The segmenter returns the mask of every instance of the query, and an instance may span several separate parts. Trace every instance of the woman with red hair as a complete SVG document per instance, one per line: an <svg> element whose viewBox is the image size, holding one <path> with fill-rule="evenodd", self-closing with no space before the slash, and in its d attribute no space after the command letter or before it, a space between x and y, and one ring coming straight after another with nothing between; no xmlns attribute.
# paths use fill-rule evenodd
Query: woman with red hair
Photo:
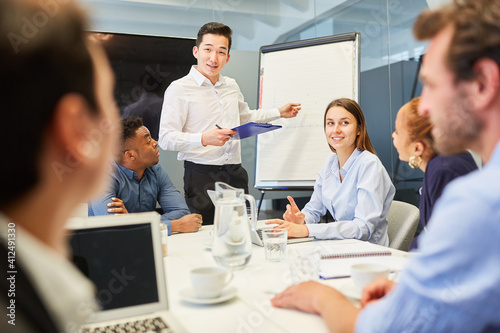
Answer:
<svg viewBox="0 0 500 333"><path fill-rule="evenodd" d="M425 229L432 213L434 205L448 183L457 178L478 168L470 153L466 151L458 154L447 156L439 155L434 146L434 140L431 133L433 127L428 117L422 116L418 113L418 105L421 97L417 97L401 107L397 115L395 123L395 129L392 135L393 139L393 143L398 152L400 160L407 162L411 168L422 170L425 174L420 193L420 222L425 231ZM418 246L418 237L416 237L409 248L415 250Z"/></svg>

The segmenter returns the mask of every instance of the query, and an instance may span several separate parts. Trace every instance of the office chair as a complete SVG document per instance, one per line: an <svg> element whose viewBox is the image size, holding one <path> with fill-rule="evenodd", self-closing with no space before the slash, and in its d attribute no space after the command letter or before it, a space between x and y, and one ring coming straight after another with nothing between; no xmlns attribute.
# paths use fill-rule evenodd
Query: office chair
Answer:
<svg viewBox="0 0 500 333"><path fill-rule="evenodd" d="M419 210L416 206L400 201L393 201L388 212L388 225L389 247L400 250L408 251L410 244L414 237L420 218Z"/></svg>

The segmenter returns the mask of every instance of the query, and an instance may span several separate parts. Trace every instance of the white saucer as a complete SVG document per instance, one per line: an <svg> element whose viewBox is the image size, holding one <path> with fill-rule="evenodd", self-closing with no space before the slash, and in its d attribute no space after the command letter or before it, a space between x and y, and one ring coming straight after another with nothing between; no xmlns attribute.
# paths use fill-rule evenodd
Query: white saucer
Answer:
<svg viewBox="0 0 500 333"><path fill-rule="evenodd" d="M213 298L201 298L197 297L193 289L191 288L187 288L180 291L180 295L183 300L191 303L198 304L214 304L224 302L233 298L237 295L237 288L233 287L230 287L223 290L220 296Z"/></svg>
<svg viewBox="0 0 500 333"><path fill-rule="evenodd" d="M354 300L360 300L362 295L362 292L356 287L351 279L347 281L338 288L338 289L343 295Z"/></svg>

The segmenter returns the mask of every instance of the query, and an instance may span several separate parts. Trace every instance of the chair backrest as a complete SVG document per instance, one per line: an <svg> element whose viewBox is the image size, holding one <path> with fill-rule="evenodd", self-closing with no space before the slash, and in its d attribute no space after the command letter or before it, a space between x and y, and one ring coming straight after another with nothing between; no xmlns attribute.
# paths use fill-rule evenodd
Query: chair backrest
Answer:
<svg viewBox="0 0 500 333"><path fill-rule="evenodd" d="M420 213L417 207L408 203L397 201L393 201L388 212L388 225L389 247L400 250L408 251L412 240L413 240L420 218Z"/></svg>

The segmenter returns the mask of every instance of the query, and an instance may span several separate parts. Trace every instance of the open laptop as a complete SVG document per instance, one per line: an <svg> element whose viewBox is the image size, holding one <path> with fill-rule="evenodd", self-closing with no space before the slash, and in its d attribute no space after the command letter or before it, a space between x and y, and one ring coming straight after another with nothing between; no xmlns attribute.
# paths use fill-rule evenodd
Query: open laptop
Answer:
<svg viewBox="0 0 500 333"><path fill-rule="evenodd" d="M267 227L263 228L257 228L257 226L252 226L250 229L251 239L253 244L264 247L264 244L262 238L262 231L265 230L269 230L273 228L272 226ZM313 241L315 237L307 237L303 238L288 238L287 240L287 244L301 243L306 242ZM214 206L216 205L216 194L214 190L207 190L207 192Z"/></svg>
<svg viewBox="0 0 500 333"><path fill-rule="evenodd" d="M73 254L73 261L88 278L96 284L97 300L103 308L90 318L88 324L81 328L81 332L100 332L97 328L105 327L105 332L156 332L169 333L186 332L168 310L167 290L159 228L160 215L154 212L122 215L113 215L71 219L68 223L67 228L70 235L70 243Z"/></svg>

